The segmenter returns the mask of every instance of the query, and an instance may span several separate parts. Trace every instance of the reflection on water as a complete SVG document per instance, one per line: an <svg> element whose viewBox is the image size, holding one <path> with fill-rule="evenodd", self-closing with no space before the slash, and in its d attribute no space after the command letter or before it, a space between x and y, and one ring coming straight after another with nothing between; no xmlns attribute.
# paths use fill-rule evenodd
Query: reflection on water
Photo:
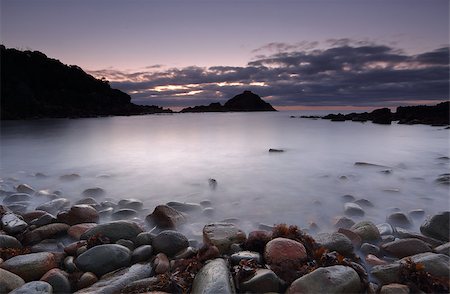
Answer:
<svg viewBox="0 0 450 294"><path fill-rule="evenodd" d="M383 125L290 118L290 112L273 113L232 113L163 115L80 119L74 120L64 119L21 122L3 122L1 128L1 178L15 177L40 189L60 190L70 199L78 199L85 188L97 186L103 187L111 198L136 198L144 201L148 208L173 200L191 202L212 201L216 214L207 220L220 220L226 218L238 218L247 221L249 227L258 222L270 224L284 222L305 226L312 220L324 229L329 226L334 216L343 214L342 195L349 194L372 201L374 207L365 209L367 218L379 222L384 221L387 213L396 208L406 211L419 208L425 209L427 214L448 208L448 187L436 185L433 180L440 174L448 172L449 161L438 157L448 156L449 131L427 126ZM69 173L78 173L82 179L72 182L60 182L59 176ZM358 161L376 163L389 168L353 166ZM217 180L217 189L211 190L208 184L209 177ZM49 178L39 179L29 175L38 172L48 174ZM285 149L284 153L268 153L269 148ZM99 178L101 173L112 177ZM393 173L381 173L390 168Z"/></svg>

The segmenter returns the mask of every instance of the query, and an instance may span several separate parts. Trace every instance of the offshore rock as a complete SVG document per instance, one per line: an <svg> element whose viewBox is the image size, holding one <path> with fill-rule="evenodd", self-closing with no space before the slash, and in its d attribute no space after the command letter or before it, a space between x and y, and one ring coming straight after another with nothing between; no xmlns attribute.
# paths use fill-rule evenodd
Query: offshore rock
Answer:
<svg viewBox="0 0 450 294"><path fill-rule="evenodd" d="M310 273L305 275L294 281L288 289L286 293L290 294L293 293L359 293L361 290L361 283L358 274L350 267L339 265L336 266L324 267L319 268Z"/></svg>
<svg viewBox="0 0 450 294"><path fill-rule="evenodd" d="M92 272L99 276L115 270L129 265L131 258L131 251L127 248L123 246L115 244L105 244L93 247L89 249L80 255L75 259L75 263L78 268L83 271L88 272Z"/></svg>
<svg viewBox="0 0 450 294"><path fill-rule="evenodd" d="M235 290L231 275L229 271L225 260L219 258L212 260L202 267L195 277L192 288L192 293L214 294L219 293L228 294L235 293Z"/></svg>

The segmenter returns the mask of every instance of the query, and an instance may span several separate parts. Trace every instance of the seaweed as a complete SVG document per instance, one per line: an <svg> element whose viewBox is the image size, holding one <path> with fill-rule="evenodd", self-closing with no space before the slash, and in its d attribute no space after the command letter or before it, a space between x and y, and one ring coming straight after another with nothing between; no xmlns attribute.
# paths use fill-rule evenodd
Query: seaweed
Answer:
<svg viewBox="0 0 450 294"><path fill-rule="evenodd" d="M25 247L23 248L0 248L0 258L3 258L1 259L6 260L19 255L22 255L31 253L31 248L29 247Z"/></svg>
<svg viewBox="0 0 450 294"><path fill-rule="evenodd" d="M109 238L106 237L99 233L96 234L88 238L86 246L87 246L87 249L89 249L98 245L109 244L110 242Z"/></svg>
<svg viewBox="0 0 450 294"><path fill-rule="evenodd" d="M430 273L425 270L425 266L422 264L413 262L411 258L407 258L404 263L401 264L400 269L400 281L404 284L408 285L412 290L419 290L423 291L427 293L450 293L450 282L448 278L443 278L434 276Z"/></svg>

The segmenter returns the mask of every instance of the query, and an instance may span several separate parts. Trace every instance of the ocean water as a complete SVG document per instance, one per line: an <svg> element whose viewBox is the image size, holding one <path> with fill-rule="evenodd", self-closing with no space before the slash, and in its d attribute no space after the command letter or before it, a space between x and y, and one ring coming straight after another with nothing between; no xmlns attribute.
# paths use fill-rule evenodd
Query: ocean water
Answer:
<svg viewBox="0 0 450 294"><path fill-rule="evenodd" d="M60 190L66 198L74 202L82 198L81 193L85 188L100 187L106 190L107 197L115 199L134 198L142 200L148 210L143 215L153 210L154 206L171 201L194 202L209 200L215 212L212 216L192 215L187 230L196 235L206 222L234 219L247 232L261 224L289 223L305 228L313 221L323 231L331 230L334 217L344 214L343 195L350 194L356 198L369 200L375 206L365 208L365 217L352 217L355 221L366 219L379 223L384 222L387 215L396 210L407 212L414 209L424 209L427 215L449 208L449 187L434 182L438 175L449 172L449 130L442 127L391 125L293 118L289 116L306 114L301 112L264 113L215 113L159 115L76 119L57 119L1 122L0 166L1 188L7 190L19 183L27 183L37 189ZM80 179L69 182L60 181L60 175L79 173ZM354 162L369 162L387 167L355 166ZM208 181L211 177L217 181L217 187L213 190ZM269 148L284 149L283 153L268 153ZM43 179L32 176L39 172L49 176ZM415 220L413 230L417 230L422 220ZM383 170L391 170L388 175Z"/></svg>

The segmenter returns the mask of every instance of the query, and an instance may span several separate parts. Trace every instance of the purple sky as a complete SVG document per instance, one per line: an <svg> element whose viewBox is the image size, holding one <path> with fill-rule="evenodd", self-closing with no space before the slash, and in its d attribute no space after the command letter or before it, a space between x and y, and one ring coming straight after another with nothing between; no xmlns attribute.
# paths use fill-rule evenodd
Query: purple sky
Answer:
<svg viewBox="0 0 450 294"><path fill-rule="evenodd" d="M262 0L248 1L125 1L105 0L77 1L1 0L1 43L8 47L38 50L67 64L76 64L98 77L104 76L110 80L113 86L128 92L135 102L168 106L185 106L226 100L244 89L250 89L269 100L274 105L289 107L308 106L369 106L409 104L421 101L443 100L448 98L449 0L417 1L413 0L267 1Z"/></svg>

